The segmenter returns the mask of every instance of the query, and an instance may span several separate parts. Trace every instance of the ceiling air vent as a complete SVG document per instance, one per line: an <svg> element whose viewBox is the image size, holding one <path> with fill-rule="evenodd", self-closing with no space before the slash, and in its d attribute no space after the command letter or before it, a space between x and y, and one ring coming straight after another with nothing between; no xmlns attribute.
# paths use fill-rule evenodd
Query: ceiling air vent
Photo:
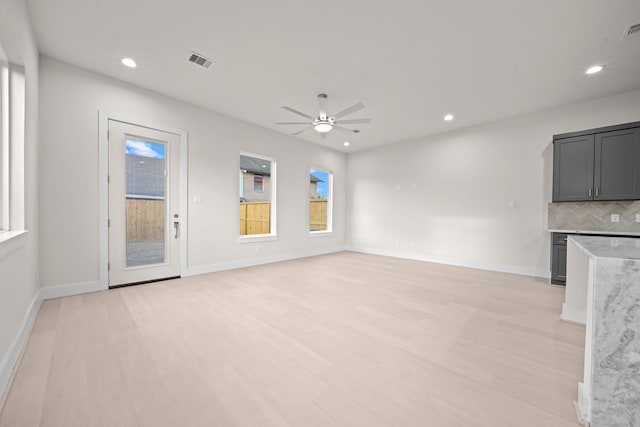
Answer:
<svg viewBox="0 0 640 427"><path fill-rule="evenodd" d="M193 63L197 65L201 66L207 69L213 64L213 61L195 52L191 51L188 60Z"/></svg>
<svg viewBox="0 0 640 427"><path fill-rule="evenodd" d="M623 40L627 40L632 38L636 38L640 37L640 23L639 23L632 25L627 28L623 37Z"/></svg>

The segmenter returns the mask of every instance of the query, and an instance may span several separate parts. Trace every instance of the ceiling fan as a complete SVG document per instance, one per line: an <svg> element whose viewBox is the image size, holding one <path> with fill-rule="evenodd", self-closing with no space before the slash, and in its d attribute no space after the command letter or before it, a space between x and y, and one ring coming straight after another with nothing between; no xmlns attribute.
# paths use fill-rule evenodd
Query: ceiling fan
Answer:
<svg viewBox="0 0 640 427"><path fill-rule="evenodd" d="M306 122L277 122L276 125L308 125L305 128L292 134L293 135L298 135L312 128L325 138L327 133L334 129L344 133L355 134L360 130L346 128L341 125L367 124L371 124L371 119L355 119L339 120L343 117L365 108L362 103L355 104L331 116L327 112L327 94L318 94L319 108L319 114L316 118L287 106L283 106L282 108L293 113L311 120Z"/></svg>

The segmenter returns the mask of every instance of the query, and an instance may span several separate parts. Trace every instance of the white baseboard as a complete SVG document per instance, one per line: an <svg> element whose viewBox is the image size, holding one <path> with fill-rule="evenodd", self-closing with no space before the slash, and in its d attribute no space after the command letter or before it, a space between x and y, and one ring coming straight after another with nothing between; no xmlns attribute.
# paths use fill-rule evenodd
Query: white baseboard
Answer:
<svg viewBox="0 0 640 427"><path fill-rule="evenodd" d="M586 312L569 307L566 303L563 303L562 310L561 319L573 322L582 324L586 324Z"/></svg>
<svg viewBox="0 0 640 427"><path fill-rule="evenodd" d="M228 270L249 267L259 265L292 260L302 258L340 252L344 252L344 247L336 247L334 248L327 248L319 250L314 250L257 258L219 263L210 265L193 267L188 267L185 277L211 273Z"/></svg>
<svg viewBox="0 0 640 427"><path fill-rule="evenodd" d="M48 287L41 288L38 294L41 300L44 300L69 296L92 292L108 289L106 287L102 286L97 282L87 282L83 283L73 284L68 285Z"/></svg>
<svg viewBox="0 0 640 427"><path fill-rule="evenodd" d="M34 321L42 302L37 293L27 311L17 334L10 346L4 358L0 364L0 411L4 402L5 390L11 379L14 368L19 360Z"/></svg>
<svg viewBox="0 0 640 427"><path fill-rule="evenodd" d="M578 408L583 421L590 422L590 406L589 397L585 389L584 383L580 382L578 384Z"/></svg>
<svg viewBox="0 0 640 427"><path fill-rule="evenodd" d="M444 257L432 256L421 254L391 250L357 247L347 247L346 250L356 252L394 257L429 262L458 266L477 269L507 273L544 278L550 278L550 272L546 270L529 267L517 266L502 264L489 263L478 261Z"/></svg>
<svg viewBox="0 0 640 427"><path fill-rule="evenodd" d="M2 407L3 399L5 396L5 391L10 381L14 370L19 360L36 317L43 300L86 293L104 289L96 282L83 283L54 287L41 288L34 297L26 314L15 338L11 344L4 358L0 364L0 410Z"/></svg>

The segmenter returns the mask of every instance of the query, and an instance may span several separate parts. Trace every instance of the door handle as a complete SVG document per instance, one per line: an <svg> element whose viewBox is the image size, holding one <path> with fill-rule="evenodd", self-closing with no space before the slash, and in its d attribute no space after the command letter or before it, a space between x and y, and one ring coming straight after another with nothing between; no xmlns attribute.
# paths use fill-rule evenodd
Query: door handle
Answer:
<svg viewBox="0 0 640 427"><path fill-rule="evenodd" d="M174 221L173 224L173 225L175 229L175 234L174 238L177 239L179 238L180 232L180 224L178 221Z"/></svg>

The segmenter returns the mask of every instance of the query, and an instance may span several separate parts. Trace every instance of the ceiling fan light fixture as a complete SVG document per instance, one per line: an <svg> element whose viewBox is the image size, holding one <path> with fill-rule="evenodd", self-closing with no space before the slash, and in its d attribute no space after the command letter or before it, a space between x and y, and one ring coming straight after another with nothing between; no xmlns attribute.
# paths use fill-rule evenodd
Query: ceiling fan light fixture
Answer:
<svg viewBox="0 0 640 427"><path fill-rule="evenodd" d="M332 130L333 127L332 124L327 121L320 121L314 124L314 128L317 132L322 133L326 133Z"/></svg>

